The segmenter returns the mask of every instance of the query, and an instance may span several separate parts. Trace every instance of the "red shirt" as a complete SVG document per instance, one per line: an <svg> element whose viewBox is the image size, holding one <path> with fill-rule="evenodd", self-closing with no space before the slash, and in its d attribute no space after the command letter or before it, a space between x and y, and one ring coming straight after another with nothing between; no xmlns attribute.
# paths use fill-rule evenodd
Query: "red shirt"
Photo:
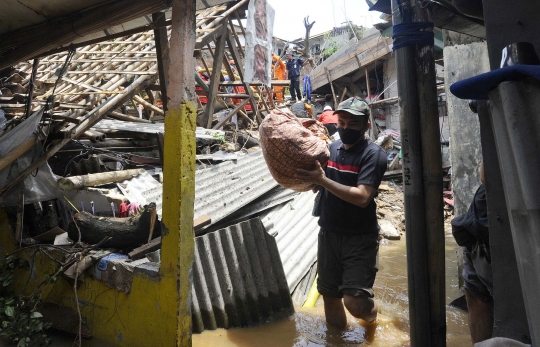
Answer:
<svg viewBox="0 0 540 347"><path fill-rule="evenodd" d="M328 110L326 111L325 111L319 116L318 121L322 123L323 124L337 124L338 120L338 117L336 113L335 115L333 110Z"/></svg>
<svg viewBox="0 0 540 347"><path fill-rule="evenodd" d="M119 218L123 218L128 217L128 208L126 203L122 202L119 207L119 212L117 217Z"/></svg>

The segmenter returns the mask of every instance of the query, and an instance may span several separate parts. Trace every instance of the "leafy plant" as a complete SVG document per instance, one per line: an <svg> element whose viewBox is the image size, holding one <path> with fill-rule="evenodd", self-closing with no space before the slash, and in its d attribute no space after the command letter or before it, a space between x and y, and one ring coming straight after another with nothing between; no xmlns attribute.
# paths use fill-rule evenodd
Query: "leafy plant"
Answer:
<svg viewBox="0 0 540 347"><path fill-rule="evenodd" d="M8 290L8 286L13 282L14 276L14 271L18 268L28 268L28 264L25 260L11 256L8 256L0 267L0 337L12 343L16 343L18 347L48 346L51 342L50 338L43 332L52 325L45 321L42 314L36 310L41 301L41 292L35 292L30 298L26 298L19 296Z"/></svg>
<svg viewBox="0 0 540 347"><path fill-rule="evenodd" d="M227 143L226 142L226 140L224 136L220 134L216 133L211 133L208 131L207 130L206 135L210 135L215 139L219 141L223 144Z"/></svg>

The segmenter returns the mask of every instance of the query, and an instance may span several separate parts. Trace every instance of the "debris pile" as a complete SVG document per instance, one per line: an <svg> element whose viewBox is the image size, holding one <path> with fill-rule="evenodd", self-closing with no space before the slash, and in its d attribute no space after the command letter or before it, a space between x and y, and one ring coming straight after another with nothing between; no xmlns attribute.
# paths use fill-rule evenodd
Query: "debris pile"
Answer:
<svg viewBox="0 0 540 347"><path fill-rule="evenodd" d="M159 79L156 45L153 32L143 32L126 37L87 45L75 51L54 54L35 63L25 62L0 73L0 204L8 212L18 246L36 246L46 250L60 250L61 275L77 284L90 276L119 291L129 293L136 273L158 278L161 259L164 123L167 98L162 88L168 83ZM231 7L218 6L197 12L196 70L197 96L196 161L194 215L195 254L193 311L196 330L248 325L292 313L291 294L299 304L313 283L317 251L318 220L312 214L315 195L310 192L299 193L280 187L273 177L263 157L265 134L259 134L259 126L275 108L272 89L256 83L244 84L242 72L245 55L237 34L244 31L240 15L228 11ZM394 184L382 184L377 198L382 237L397 239L403 231L403 209L401 188ZM301 130L315 133L318 144L317 153L308 153L307 161L317 157L323 165L328 156L325 128L311 118L298 121ZM381 134L380 144L388 150L390 170L399 170L399 131ZM214 58L218 43L223 45L226 59ZM262 314L253 319L249 311L261 307ZM288 81L272 81L272 86L288 86ZM227 296L215 294L221 289ZM237 305L231 312L230 302Z"/></svg>
<svg viewBox="0 0 540 347"><path fill-rule="evenodd" d="M387 174L384 176L387 177L395 175L395 171L399 171L400 175L403 164L402 162L401 147L401 136L400 131L391 129L386 129L380 133L375 143L379 145L387 152L388 156L388 167Z"/></svg>
<svg viewBox="0 0 540 347"><path fill-rule="evenodd" d="M379 192L375 200L377 204L377 216L379 220L380 232L381 237L391 240L399 240L405 231L405 219L404 212L403 191L402 187L391 182L385 181L379 186Z"/></svg>

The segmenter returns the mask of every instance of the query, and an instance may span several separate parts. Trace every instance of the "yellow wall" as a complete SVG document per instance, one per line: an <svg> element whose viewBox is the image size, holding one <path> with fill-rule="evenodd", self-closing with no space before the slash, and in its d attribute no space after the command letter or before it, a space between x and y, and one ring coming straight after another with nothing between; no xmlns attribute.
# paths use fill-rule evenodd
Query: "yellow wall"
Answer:
<svg viewBox="0 0 540 347"><path fill-rule="evenodd" d="M196 109L192 102L186 102L177 109L169 110L165 119L166 132L163 201L163 221L167 231L163 238L160 275L159 279L153 279L141 274L135 274L130 293L126 294L109 287L90 276L86 276L78 291L78 296L84 321L94 336L121 346L160 346L191 345L191 322L189 300L191 286L189 278L190 269L193 262L193 217L195 154L195 125ZM41 252L36 252L37 248L32 248L15 254L30 261L33 272L21 271L16 274L14 290L28 294L32 292L36 286L56 270L56 264ZM60 275L56 283L43 287L44 300L65 306L76 307L73 286ZM0 256L15 251L14 234L7 221L7 217L4 211L0 209ZM60 257L59 253L49 252L55 257ZM24 289L30 275L28 286Z"/></svg>

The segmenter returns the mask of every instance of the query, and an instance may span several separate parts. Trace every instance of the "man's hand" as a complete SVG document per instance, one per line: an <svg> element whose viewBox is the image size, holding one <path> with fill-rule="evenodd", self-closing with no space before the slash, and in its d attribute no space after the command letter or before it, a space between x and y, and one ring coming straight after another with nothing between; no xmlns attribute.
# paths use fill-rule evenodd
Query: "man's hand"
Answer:
<svg viewBox="0 0 540 347"><path fill-rule="evenodd" d="M316 161L316 166L315 170L312 171L300 169L296 169L297 173L294 177L308 183L319 186L323 184L326 178L325 173L323 169L318 161Z"/></svg>

